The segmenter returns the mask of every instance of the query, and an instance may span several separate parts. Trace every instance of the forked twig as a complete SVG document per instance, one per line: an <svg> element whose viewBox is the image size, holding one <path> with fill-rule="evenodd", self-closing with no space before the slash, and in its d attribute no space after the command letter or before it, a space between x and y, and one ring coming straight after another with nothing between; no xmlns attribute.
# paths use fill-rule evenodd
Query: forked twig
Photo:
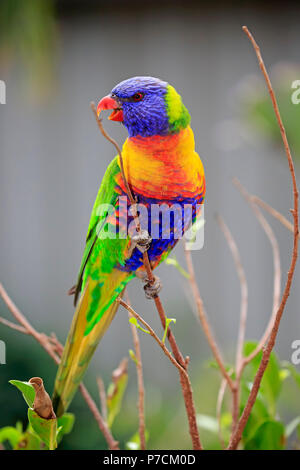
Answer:
<svg viewBox="0 0 300 470"><path fill-rule="evenodd" d="M145 327L149 332L149 333L159 345L165 354L176 368L183 374L187 377L187 373L185 369L176 361L170 352L151 327L132 307L125 302L122 298L119 297L115 300L121 305Z"/></svg>

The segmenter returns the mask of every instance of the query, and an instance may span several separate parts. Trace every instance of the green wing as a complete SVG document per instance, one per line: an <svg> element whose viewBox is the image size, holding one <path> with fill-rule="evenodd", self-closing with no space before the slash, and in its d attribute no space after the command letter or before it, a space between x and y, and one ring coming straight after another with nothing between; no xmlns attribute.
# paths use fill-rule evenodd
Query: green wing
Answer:
<svg viewBox="0 0 300 470"><path fill-rule="evenodd" d="M116 177L120 172L120 168L118 162L118 157L116 156L109 165L106 171L96 198L91 215L86 240L86 244L82 259L77 281L74 302L76 304L80 293L83 291L85 283L89 275L93 275L94 280L98 277L100 282L101 275L100 271L102 266L105 272L109 272L115 267L117 263L124 263L124 253L128 240L120 239L102 238L103 232L108 232L112 227L107 225L107 218L112 212L111 208L116 208L119 194L116 190ZM104 205L108 205L108 211L105 211Z"/></svg>
<svg viewBox="0 0 300 470"><path fill-rule="evenodd" d="M133 278L135 274L116 269L120 264L124 264L129 239L116 236L111 237L106 235L116 234L117 220L115 216L118 211L118 195L116 178L120 173L117 156L109 166L105 174L92 211L83 257L79 273L76 294L76 300L80 293L80 299L76 309L59 368L56 379L53 399L55 408L59 416L63 414L69 405L97 346L101 338L110 324L118 308L117 296L121 295L127 283Z"/></svg>

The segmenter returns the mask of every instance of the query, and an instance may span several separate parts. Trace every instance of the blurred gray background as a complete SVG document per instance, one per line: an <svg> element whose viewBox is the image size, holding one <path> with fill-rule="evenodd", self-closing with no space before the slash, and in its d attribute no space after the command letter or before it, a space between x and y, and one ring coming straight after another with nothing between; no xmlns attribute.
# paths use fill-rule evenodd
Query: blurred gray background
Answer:
<svg viewBox="0 0 300 470"><path fill-rule="evenodd" d="M151 75L168 81L178 90L191 114L197 149L204 163L207 182L205 240L204 248L193 253L198 284L216 337L228 362L233 360L239 318L240 298L239 282L228 247L215 220L216 212L224 217L238 244L249 285L249 308L246 338L258 339L267 323L272 307L273 266L270 244L250 209L231 183L235 175L251 193L255 193L289 218L289 210L292 206L291 180L283 149L248 128L242 117L239 91L247 76L255 74L262 81L254 52L241 27L246 23L261 46L268 68L282 61L299 64L299 9L264 8L261 4L241 7L239 2L215 5L209 9L200 2L167 4L163 7L134 3L110 2L110 7L96 9L93 1L90 8L67 8L69 2L64 2L56 17L56 38L50 72L40 70L40 81L38 85L30 78L26 61L17 59L0 64L0 78L7 82L7 105L0 105L1 152L0 181L0 258L1 280L14 300L38 330L48 332L55 331L62 342L65 338L73 315L72 299L65 293L75 282L82 255L91 209L106 167L115 155L114 149L99 133L89 106L91 100L96 101L109 92L120 80L137 75ZM177 322L173 329L183 352L191 356L191 377L196 381L211 355L195 313L188 284L174 267L163 265L156 270L163 283L162 300L169 317L176 317ZM87 380L92 381L99 370L105 379L133 345L126 312L121 308L96 353ZM176 374L148 335L141 337L145 379L150 388L153 410L178 387ZM290 360L292 341L300 338L300 297L298 268L280 330L276 348L281 359ZM154 305L145 299L140 282L134 281L128 290L135 309L161 333ZM292 234L268 217L279 241L282 265L282 283L286 278L292 247ZM120 125L105 120L106 129L121 144L126 137L126 130ZM8 370L11 351L21 339L18 334L8 334L7 339ZM196 400L200 405L209 392L195 383ZM178 245L175 255L185 267L182 245ZM0 338L7 336L6 328L0 325ZM30 340L26 338L23 354L25 358ZM130 366L132 380L135 380L134 366ZM5 307L1 304L2 315L8 315Z"/></svg>

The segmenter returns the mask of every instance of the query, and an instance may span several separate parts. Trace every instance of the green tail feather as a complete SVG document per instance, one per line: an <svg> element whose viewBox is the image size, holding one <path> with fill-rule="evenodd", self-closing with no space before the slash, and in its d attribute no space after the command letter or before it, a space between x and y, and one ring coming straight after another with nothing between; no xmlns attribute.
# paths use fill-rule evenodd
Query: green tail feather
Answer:
<svg viewBox="0 0 300 470"><path fill-rule="evenodd" d="M54 410L57 416L61 416L65 413L73 398L100 340L112 321L119 305L116 301L110 304L99 321L88 334L86 334L87 320L87 312L90 299L89 282L87 282L77 307L67 339L55 381L53 397L53 404Z"/></svg>

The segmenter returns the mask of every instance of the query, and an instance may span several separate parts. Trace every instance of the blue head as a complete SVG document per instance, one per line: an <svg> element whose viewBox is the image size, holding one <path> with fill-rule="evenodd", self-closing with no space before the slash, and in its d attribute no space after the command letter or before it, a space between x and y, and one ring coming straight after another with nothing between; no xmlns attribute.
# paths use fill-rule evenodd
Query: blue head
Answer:
<svg viewBox="0 0 300 470"><path fill-rule="evenodd" d="M98 106L98 113L103 109L115 109L109 119L123 122L127 129L130 137L139 135L145 137L156 135L166 135L177 132L188 125L190 121L190 117L188 112L182 102L180 96L173 87L166 82L156 78L150 77L133 77L118 84L112 91L109 97L102 98Z"/></svg>

